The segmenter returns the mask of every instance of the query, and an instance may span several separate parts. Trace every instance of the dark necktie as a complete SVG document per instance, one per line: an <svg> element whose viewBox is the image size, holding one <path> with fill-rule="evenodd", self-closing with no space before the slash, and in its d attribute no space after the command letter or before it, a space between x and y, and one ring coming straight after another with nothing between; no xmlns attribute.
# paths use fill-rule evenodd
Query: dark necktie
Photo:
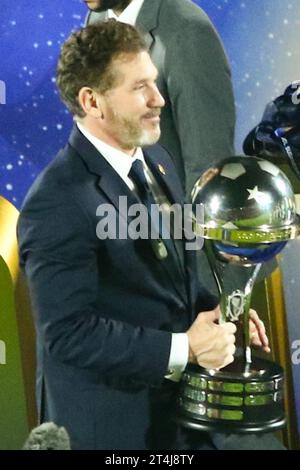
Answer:
<svg viewBox="0 0 300 470"><path fill-rule="evenodd" d="M145 175L144 171L144 167L142 161L137 159L133 162L128 176L132 180L135 185L140 199L145 206L146 206L149 213L151 209L151 205L155 204L155 200Z"/></svg>
<svg viewBox="0 0 300 470"><path fill-rule="evenodd" d="M137 159L133 163L130 171L128 175L135 185L138 193L139 198L148 211L149 221L152 227L152 233L155 232L157 240L153 240L153 246L156 253L159 258L165 258L171 251L174 255L174 247L173 242L170 238L166 238L166 234L169 234L163 228L161 213L158 215L158 208L152 192L145 175L143 162ZM155 217L151 217L153 213L157 214ZM150 227L149 228L149 234L151 234Z"/></svg>

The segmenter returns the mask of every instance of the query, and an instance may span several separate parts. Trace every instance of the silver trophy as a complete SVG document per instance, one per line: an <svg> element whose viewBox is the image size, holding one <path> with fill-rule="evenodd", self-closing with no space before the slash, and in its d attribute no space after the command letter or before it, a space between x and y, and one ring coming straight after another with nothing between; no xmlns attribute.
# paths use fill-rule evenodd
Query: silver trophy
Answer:
<svg viewBox="0 0 300 470"><path fill-rule="evenodd" d="M204 173L195 184L192 194L193 214L200 213L196 209L201 206L202 220L194 219L194 233L205 238L205 250L220 293L221 321L235 322L241 345L232 364L221 370L208 370L195 365L188 365L182 377L179 399L178 420L185 426L200 430L216 430L224 432L261 432L272 431L282 428L285 424L283 401L284 374L280 366L264 359L256 357L252 354L249 330L249 313L252 290L262 264L269 261L284 248L288 241L295 238L299 232L299 226L294 194L289 180L281 170L270 162L254 157L230 157Z"/></svg>

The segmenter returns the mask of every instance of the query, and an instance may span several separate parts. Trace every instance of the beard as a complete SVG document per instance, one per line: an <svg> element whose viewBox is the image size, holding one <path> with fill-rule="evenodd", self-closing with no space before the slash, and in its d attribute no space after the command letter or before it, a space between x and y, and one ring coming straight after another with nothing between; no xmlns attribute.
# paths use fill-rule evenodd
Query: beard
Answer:
<svg viewBox="0 0 300 470"><path fill-rule="evenodd" d="M160 115L160 108L156 108L139 118L135 118L122 116L113 109L110 110L109 115L110 129L112 135L122 149L129 150L133 148L146 146L155 144L159 140L161 132L159 122L148 123L148 128L143 127L143 122L145 118L155 117Z"/></svg>
<svg viewBox="0 0 300 470"><path fill-rule="evenodd" d="M109 9L116 9L122 11L128 6L131 1L132 0L98 0L97 4L99 5L93 8L90 8L88 4L87 5L91 10L97 12L101 12L105 11Z"/></svg>

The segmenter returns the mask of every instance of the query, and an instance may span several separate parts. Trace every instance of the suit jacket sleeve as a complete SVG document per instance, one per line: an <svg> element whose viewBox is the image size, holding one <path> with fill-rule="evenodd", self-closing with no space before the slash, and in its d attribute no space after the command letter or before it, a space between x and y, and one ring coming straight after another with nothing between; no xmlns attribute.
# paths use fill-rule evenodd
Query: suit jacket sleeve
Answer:
<svg viewBox="0 0 300 470"><path fill-rule="evenodd" d="M68 196L58 199L54 193L49 197L29 200L21 214L18 225L18 232L21 262L24 266L29 284L38 333L47 353L57 360L75 367L84 368L98 371L108 377L111 375L144 383L157 384L161 382L167 370L171 341L171 333L132 325L128 323L109 319L109 312L98 312L96 301L99 290L98 261L95 250L95 229L82 209L72 201L68 201Z"/></svg>
<svg viewBox="0 0 300 470"><path fill-rule="evenodd" d="M217 34L208 17L204 15L202 19L197 19L193 22L189 21L180 29L168 43L165 59L165 75L169 97L178 134L186 173L186 188L189 195L193 186L200 174L211 162L233 154L233 146L235 119L235 111L230 68L223 47Z"/></svg>

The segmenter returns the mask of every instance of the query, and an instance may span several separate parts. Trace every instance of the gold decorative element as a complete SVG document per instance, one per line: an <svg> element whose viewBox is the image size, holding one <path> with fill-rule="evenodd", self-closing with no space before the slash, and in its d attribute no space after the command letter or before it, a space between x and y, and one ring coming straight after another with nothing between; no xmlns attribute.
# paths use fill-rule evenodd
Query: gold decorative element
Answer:
<svg viewBox="0 0 300 470"><path fill-rule="evenodd" d="M186 373L184 373L182 379L182 380L186 382L190 385L198 388L202 390L205 390L207 387L207 381L203 378L196 375L193 376L193 375Z"/></svg>
<svg viewBox="0 0 300 470"><path fill-rule="evenodd" d="M183 395L186 397L201 403L206 401L206 393L203 391L199 391L199 390L188 387L185 387L183 391Z"/></svg>
<svg viewBox="0 0 300 470"><path fill-rule="evenodd" d="M221 395L213 394L208 394L207 399L208 403L218 405L228 406L232 406L241 408L243 405L243 401L244 401L242 396Z"/></svg>
<svg viewBox="0 0 300 470"><path fill-rule="evenodd" d="M299 449L299 445L296 413L295 394L291 358L290 354L289 337L287 321L287 317L283 287L283 279L280 269L276 269L264 282L265 294L267 306L267 327L268 327L273 359L282 365L285 371L286 378L284 385L285 408L287 416L287 428L283 433L283 439L285 444L290 450Z"/></svg>
<svg viewBox="0 0 300 470"><path fill-rule="evenodd" d="M272 229L268 228L264 229L260 228L238 229L229 229L225 227L215 227L202 224L198 224L196 220L193 220L193 232L198 236L200 236L206 239L210 239L223 242L244 243L252 244L263 243L270 243L290 240L296 238L299 234L299 224L292 224L289 226Z"/></svg>
<svg viewBox="0 0 300 470"><path fill-rule="evenodd" d="M19 268L19 264L18 249L16 233L16 225L19 214L18 210L7 200L0 196L0 254L6 263L9 269L13 282L14 284L17 279Z"/></svg>
<svg viewBox="0 0 300 470"><path fill-rule="evenodd" d="M210 381L209 380L208 385L209 390L214 391L222 391L230 393L241 393L244 391L244 387L243 383L234 383L218 381Z"/></svg>
<svg viewBox="0 0 300 470"><path fill-rule="evenodd" d="M208 408L207 411L207 415L209 418L221 420L229 420L242 421L244 416L243 412L239 410L233 410L227 409L229 410L218 409Z"/></svg>
<svg viewBox="0 0 300 470"><path fill-rule="evenodd" d="M14 438L18 443L18 448L27 436L28 430L37 425L37 419L35 395L35 333L28 290L26 281L19 268L19 260L16 230L19 212L8 200L0 195L0 262L1 296L0 308L1 318L1 324L0 339L6 342L8 360L6 365L2 368L1 384L0 403L6 411L2 421L3 429L0 422L0 431L10 429L11 423L15 423L14 419L15 413L19 413L18 424L18 429L13 438L10 434L10 445L14 445ZM26 424L20 417L26 406ZM4 444L6 437L2 434L0 438L0 447ZM5 390L13 383L13 391ZM10 403L5 407L6 402Z"/></svg>

